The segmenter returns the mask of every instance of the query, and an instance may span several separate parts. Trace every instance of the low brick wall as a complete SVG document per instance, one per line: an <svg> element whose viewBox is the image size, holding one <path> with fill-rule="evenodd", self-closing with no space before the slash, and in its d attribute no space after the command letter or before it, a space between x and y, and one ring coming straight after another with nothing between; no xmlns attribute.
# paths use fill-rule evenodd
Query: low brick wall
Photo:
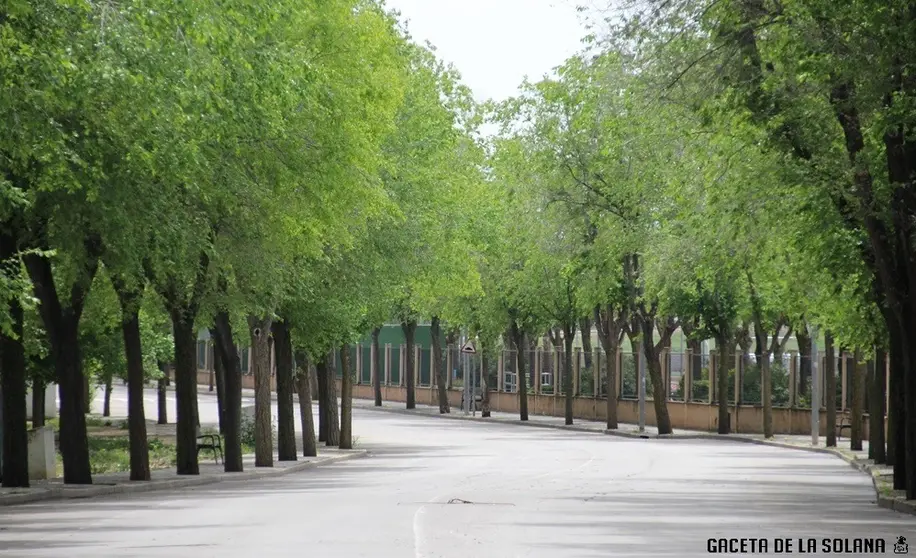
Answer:
<svg viewBox="0 0 916 558"><path fill-rule="evenodd" d="M667 407L673 429L716 431L718 427L718 406L703 403L668 401ZM810 434L811 410L779 408L773 407L773 425L775 434ZM736 433L762 433L763 407L744 405L736 407L732 405L728 408L732 416L732 431ZM528 394L529 414L553 416L564 416L565 406L564 396ZM575 419L606 421L606 398L575 397L573 411ZM490 392L490 407L492 411L518 413L518 394L512 393ZM626 399L618 401L618 418L620 422L634 424L638 422L638 401ZM417 404L439 405L436 387L418 386L415 391ZM406 386L382 386L383 401L406 402ZM372 385L359 384L353 386L353 398L374 399ZM646 421L648 425L656 425L654 405L652 401L646 401ZM449 393L450 404L455 408L461 405L462 389L451 389ZM820 435L826 435L828 428L825 409L820 409ZM868 420L866 416L864 428L864 439L868 440ZM848 439L849 431L844 429L843 437Z"/></svg>

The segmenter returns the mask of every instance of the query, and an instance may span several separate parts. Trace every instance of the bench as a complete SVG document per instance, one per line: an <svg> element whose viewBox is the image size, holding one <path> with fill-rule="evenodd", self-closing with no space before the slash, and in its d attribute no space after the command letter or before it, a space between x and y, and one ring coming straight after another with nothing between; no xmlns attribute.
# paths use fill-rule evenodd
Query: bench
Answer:
<svg viewBox="0 0 916 558"><path fill-rule="evenodd" d="M842 433L843 429L849 429L851 433L851 418L849 412L843 412L839 418L839 422L836 426L838 431L837 438L840 439L842 438Z"/></svg>
<svg viewBox="0 0 916 558"><path fill-rule="evenodd" d="M475 388L474 399L473 397L474 403L473 410L480 410L481 405L483 398L480 388ZM464 408L466 397L466 392L462 390L461 407Z"/></svg>
<svg viewBox="0 0 916 558"><path fill-rule="evenodd" d="M207 434L201 433L199 424L197 430L197 450L198 456L202 449L210 450L212 452L215 463L220 463L223 459L223 452L221 436L218 434Z"/></svg>

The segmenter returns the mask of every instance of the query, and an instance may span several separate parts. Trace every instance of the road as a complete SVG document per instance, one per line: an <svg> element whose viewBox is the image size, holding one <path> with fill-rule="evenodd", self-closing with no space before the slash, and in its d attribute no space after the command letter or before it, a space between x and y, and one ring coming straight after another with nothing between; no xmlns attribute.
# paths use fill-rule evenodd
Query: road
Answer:
<svg viewBox="0 0 916 558"><path fill-rule="evenodd" d="M312 556L320 558L469 558L629 556L707 556L709 538L768 538L771 552L774 538L883 537L889 543L903 535L916 545L916 520L875 507L870 481L838 459L825 455L746 444L710 441L636 440L508 425L469 423L356 409L353 425L360 447L372 451L370 457L265 481L224 483L194 489L0 508L0 557L171 557L262 558ZM200 396L202 422L215 419L215 398ZM125 399L120 391L113 400L113 413L123 413Z"/></svg>

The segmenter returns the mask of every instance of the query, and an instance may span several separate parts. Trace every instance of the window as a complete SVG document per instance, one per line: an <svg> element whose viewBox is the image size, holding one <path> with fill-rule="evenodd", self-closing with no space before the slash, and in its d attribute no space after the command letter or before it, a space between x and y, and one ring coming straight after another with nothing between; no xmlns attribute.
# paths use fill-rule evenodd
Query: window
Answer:
<svg viewBox="0 0 916 558"><path fill-rule="evenodd" d="M244 348L241 352L241 370L244 375L249 373L249 348Z"/></svg>
<svg viewBox="0 0 916 558"><path fill-rule="evenodd" d="M511 371L504 371L504 391L508 393L512 393L516 392L516 385L517 377L515 373Z"/></svg>

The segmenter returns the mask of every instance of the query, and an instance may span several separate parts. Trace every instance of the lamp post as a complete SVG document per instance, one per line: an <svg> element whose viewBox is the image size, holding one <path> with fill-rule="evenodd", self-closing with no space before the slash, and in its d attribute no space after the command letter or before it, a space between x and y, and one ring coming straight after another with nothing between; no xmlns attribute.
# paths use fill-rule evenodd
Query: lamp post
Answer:
<svg viewBox="0 0 916 558"><path fill-rule="evenodd" d="M820 395L818 356L818 346L817 342L818 336L818 327L810 324L809 329L811 340L811 404L811 436L812 446L817 446L819 442L819 419Z"/></svg>

